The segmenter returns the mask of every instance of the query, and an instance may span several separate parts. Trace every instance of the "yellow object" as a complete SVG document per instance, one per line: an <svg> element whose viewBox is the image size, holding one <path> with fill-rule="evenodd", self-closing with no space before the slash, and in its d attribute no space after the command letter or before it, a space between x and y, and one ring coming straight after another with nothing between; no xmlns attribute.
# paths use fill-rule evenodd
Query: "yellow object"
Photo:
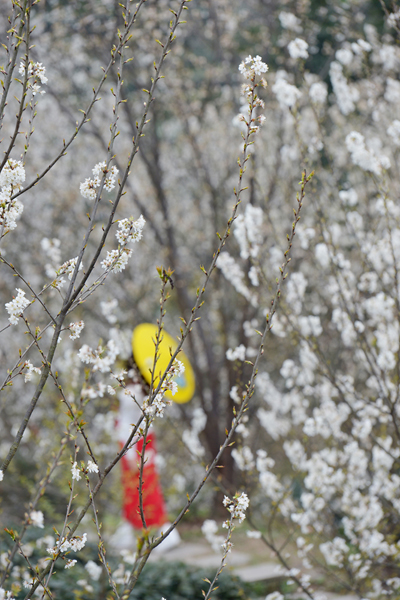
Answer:
<svg viewBox="0 0 400 600"><path fill-rule="evenodd" d="M132 337L132 344L133 358L146 382L151 383L151 372L153 368L155 351L155 340L158 329L155 325L148 323L143 323L134 329ZM181 351L176 358L184 364L185 370L182 374L174 378L174 380L178 386L178 390L174 395L168 390L164 395L178 403L186 403L193 397L195 389L195 379L193 370L187 356ZM162 331L162 339L159 345L159 358L156 365L154 386L157 387L160 372L164 373L171 359L171 351L173 354L177 347L177 343L167 332Z"/></svg>

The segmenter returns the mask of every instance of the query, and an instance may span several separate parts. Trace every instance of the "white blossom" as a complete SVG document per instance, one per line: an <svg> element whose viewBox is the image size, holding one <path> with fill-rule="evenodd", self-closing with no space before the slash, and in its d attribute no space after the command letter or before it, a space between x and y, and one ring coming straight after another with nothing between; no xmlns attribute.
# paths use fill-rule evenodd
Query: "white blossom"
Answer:
<svg viewBox="0 0 400 600"><path fill-rule="evenodd" d="M32 93L33 97L37 93L44 94L45 92L40 90L41 87L38 82L42 84L46 84L48 80L45 74L46 70L42 63L34 62L31 60L28 65L28 89L32 89ZM19 70L19 74L23 77L25 76L26 68L26 64L21 60Z"/></svg>
<svg viewBox="0 0 400 600"><path fill-rule="evenodd" d="M217 535L218 530L218 526L215 520L208 519L203 522L202 528L202 532L207 541L209 542L212 547L214 551L218 552L219 549L224 541L222 536Z"/></svg>
<svg viewBox="0 0 400 600"><path fill-rule="evenodd" d="M22 189L22 184L25 180L25 169L21 161L16 160L9 158L6 162L3 168L0 173L0 187L5 188L11 188L10 193L14 193Z"/></svg>
<svg viewBox="0 0 400 600"><path fill-rule="evenodd" d="M245 471L250 471L255 467L255 463L253 454L251 450L248 446L244 446L238 449L236 448L232 449L232 457L234 458L235 462L240 470Z"/></svg>
<svg viewBox="0 0 400 600"><path fill-rule="evenodd" d="M151 401L149 396L144 401L142 407L144 414L151 417L163 417L166 406L172 404L172 400L166 399L163 393L158 393Z"/></svg>
<svg viewBox="0 0 400 600"><path fill-rule="evenodd" d="M396 119L395 119L388 128L387 132L391 137L393 141L396 146L400 146L400 121Z"/></svg>
<svg viewBox="0 0 400 600"><path fill-rule="evenodd" d="M301 21L291 12L281 11L279 14L279 20L283 28L297 32L302 32Z"/></svg>
<svg viewBox="0 0 400 600"><path fill-rule="evenodd" d="M108 302L102 301L100 303L100 308L103 315L106 319L108 323L113 324L117 323L117 318L113 313L113 312L118 306L118 300L115 298Z"/></svg>
<svg viewBox="0 0 400 600"><path fill-rule="evenodd" d="M358 195L355 189L351 188L348 189L339 191L339 197L343 204L344 204L351 207L356 206L358 202Z"/></svg>
<svg viewBox="0 0 400 600"><path fill-rule="evenodd" d="M110 193L115 186L115 179L118 173L118 169L114 166L108 169L106 162L102 162L95 165L95 166L92 170L93 178L87 178L84 182L80 184L80 191L82 196L90 200L95 200L97 196L97 191L100 186L102 177L105 177L104 182L104 188Z"/></svg>
<svg viewBox="0 0 400 600"><path fill-rule="evenodd" d="M34 367L30 360L26 360L24 364L23 369L25 370L24 377L24 381L26 382L31 380L32 378L33 373L41 374L41 368L37 367Z"/></svg>
<svg viewBox="0 0 400 600"><path fill-rule="evenodd" d="M347 48L343 48L336 51L335 56L335 57L341 64L345 66L349 66L352 62L354 58L354 56L351 50Z"/></svg>
<svg viewBox="0 0 400 600"><path fill-rule="evenodd" d="M69 545L72 551L77 552L81 550L85 546L87 539L87 534L85 533L80 537L74 537L69 540Z"/></svg>
<svg viewBox="0 0 400 600"><path fill-rule="evenodd" d="M61 265L57 271L57 275L66 274L68 275L68 279L71 280L78 260L78 256L74 258L67 261ZM82 260L79 264L79 266L78 271L79 271L83 268Z"/></svg>
<svg viewBox="0 0 400 600"><path fill-rule="evenodd" d="M307 50L308 48L308 43L304 40L300 38L296 38L296 39L291 41L288 45L288 50L291 58L296 59L298 58L307 59L309 55Z"/></svg>
<svg viewBox="0 0 400 600"><path fill-rule="evenodd" d="M69 539L64 538L59 540L58 544L54 547L47 548L47 552L51 555L55 554L59 551L64 553L70 550L77 552L81 550L85 546L87 539L87 535L85 532L82 536L76 536Z"/></svg>
<svg viewBox="0 0 400 600"><path fill-rule="evenodd" d="M239 70L242 75L247 79L253 79L256 75L260 76L268 71L268 65L262 61L261 57L258 55L254 58L250 55L244 60L243 60L239 66Z"/></svg>
<svg viewBox="0 0 400 600"><path fill-rule="evenodd" d="M182 440L183 442L194 456L201 457L205 455L205 450L198 437L198 433L192 429L185 429L182 434Z"/></svg>
<svg viewBox="0 0 400 600"><path fill-rule="evenodd" d="M234 349L229 348L226 353L226 357L229 361L233 361L237 360L244 361L246 356L246 347L242 344L240 345Z"/></svg>
<svg viewBox="0 0 400 600"><path fill-rule="evenodd" d="M263 216L263 212L261 208L248 204L245 209L244 214L238 215L235 222L234 230L234 234L240 246L240 254L241 258L246 259L250 257L256 258L263 240L262 232Z"/></svg>
<svg viewBox="0 0 400 600"><path fill-rule="evenodd" d="M375 152L366 146L364 136L358 132L353 131L347 135L345 142L348 150L351 154L351 158L354 164L360 166L363 170L372 172L376 175L381 175L383 169L387 169L390 168L390 161L385 155L376 156Z"/></svg>
<svg viewBox="0 0 400 600"><path fill-rule="evenodd" d="M313 336L317 337L321 335L323 331L320 321L320 317L316 315L310 315L308 316L299 316L298 321L300 331L302 335L306 337Z"/></svg>
<svg viewBox="0 0 400 600"><path fill-rule="evenodd" d="M302 306L302 302L308 282L304 275L300 272L296 273L293 273L289 280L287 285L286 300L287 303L295 314L300 314Z"/></svg>
<svg viewBox="0 0 400 600"><path fill-rule="evenodd" d="M178 383L174 379L179 377L185 370L184 364L176 358L167 372L159 392L152 398L149 395L144 401L142 407L144 414L152 418L157 417L163 417L166 406L171 405L172 401L164 396L165 392L169 391L173 396L178 390Z"/></svg>
<svg viewBox="0 0 400 600"><path fill-rule="evenodd" d="M31 510L29 517L31 522L33 526L40 528L44 528L44 516L42 512L43 511L39 511L33 510L32 512Z"/></svg>
<svg viewBox="0 0 400 600"><path fill-rule="evenodd" d="M315 254L316 258L322 267L327 268L330 264L330 257L329 250L326 244L324 243L320 243L315 246Z"/></svg>
<svg viewBox="0 0 400 600"><path fill-rule="evenodd" d="M387 20L387 25L390 27L394 27L399 26L400 22L400 9L398 9L388 15Z"/></svg>
<svg viewBox="0 0 400 600"><path fill-rule="evenodd" d="M386 90L384 96L385 100L389 102L394 104L398 104L400 100L400 81L388 77L386 80Z"/></svg>
<svg viewBox="0 0 400 600"><path fill-rule="evenodd" d="M81 478L81 471L79 467L77 466L77 462L75 461L71 469L72 477L73 480L79 481Z"/></svg>
<svg viewBox="0 0 400 600"><path fill-rule="evenodd" d="M91 460L89 460L87 464L87 469L89 473L97 473L99 472L99 468L96 463Z"/></svg>
<svg viewBox="0 0 400 600"><path fill-rule="evenodd" d="M15 599L11 591L7 591L0 587L0 600L15 600Z"/></svg>
<svg viewBox="0 0 400 600"><path fill-rule="evenodd" d="M9 322L14 325L18 325L18 317L21 316L26 307L30 305L30 301L25 297L25 293L21 288L16 288L17 296L11 301L5 304L5 307L10 316L9 318Z"/></svg>
<svg viewBox="0 0 400 600"><path fill-rule="evenodd" d="M103 569L102 569L101 565L96 564L94 561L90 560L86 563L85 568L88 572L89 575L93 581L98 581L101 575Z"/></svg>
<svg viewBox="0 0 400 600"><path fill-rule="evenodd" d="M123 219L118 222L118 231L116 232L116 236L118 241L122 246L128 243L133 243L138 242L142 238L144 225L145 225L145 220L141 214L138 220L134 221L132 216L128 219Z"/></svg>
<svg viewBox="0 0 400 600"><path fill-rule="evenodd" d="M105 259L100 263L102 268L105 270L109 270L115 273L122 272L125 268L127 264L130 257L132 256L133 250L126 248L122 248L122 250L116 250L108 251Z"/></svg>
<svg viewBox="0 0 400 600"><path fill-rule="evenodd" d="M248 275L250 281L252 285L256 287L259 286L259 282L258 271L257 267L253 265L249 270Z"/></svg>
<svg viewBox="0 0 400 600"><path fill-rule="evenodd" d="M246 533L247 537L248 537L252 539L260 539L262 535L260 531L248 530Z"/></svg>
<svg viewBox="0 0 400 600"><path fill-rule="evenodd" d="M13 186L9 185L2 188L0 192L0 224L4 229L4 234L16 228L17 226L17 222L23 211L23 205L17 198L12 200L11 198L13 193Z"/></svg>
<svg viewBox="0 0 400 600"><path fill-rule="evenodd" d="M364 52L370 52L372 51L372 47L370 43L362 39L358 39L356 43L351 44L352 51L356 54L361 54Z"/></svg>
<svg viewBox="0 0 400 600"><path fill-rule="evenodd" d="M337 61L332 61L329 72L330 77L333 89L339 108L343 115L347 115L354 111L356 107L356 103L359 99L359 91L353 86L348 84L346 79L343 74L343 65Z"/></svg>
<svg viewBox="0 0 400 600"><path fill-rule="evenodd" d="M249 499L246 493L242 493L240 494L236 494L232 500L226 496L224 497L223 504L231 514L233 519L237 519L241 524L245 518L245 513L249 505Z"/></svg>
<svg viewBox="0 0 400 600"><path fill-rule="evenodd" d="M343 538L335 537L333 540L319 545L320 549L325 558L327 564L335 566L343 566L343 560L350 550Z"/></svg>
<svg viewBox="0 0 400 600"><path fill-rule="evenodd" d="M274 85L272 86L272 90L275 94L280 105L283 108L287 107L292 108L297 102L301 96L301 92L298 88L291 84L286 80L287 73L283 71L278 71L276 75L276 79Z"/></svg>
<svg viewBox="0 0 400 600"><path fill-rule="evenodd" d="M309 91L309 95L310 99L314 104L321 105L325 104L328 95L327 88L326 84L322 82L314 82L310 87Z"/></svg>
<svg viewBox="0 0 400 600"><path fill-rule="evenodd" d="M111 338L108 342L106 347L99 346L95 351L85 343L78 352L78 357L83 363L93 365L93 371L99 371L102 373L106 373L110 371L119 353L119 349L115 342Z"/></svg>
<svg viewBox="0 0 400 600"><path fill-rule="evenodd" d="M244 274L240 267L233 257L226 251L220 254L217 263L217 267L220 268L225 278L232 284L236 291L245 297L253 306L257 306L257 300L247 287L244 281Z"/></svg>
<svg viewBox="0 0 400 600"><path fill-rule="evenodd" d="M70 336L69 334L70 339L74 340L79 338L82 331L85 325L83 321L81 320L82 321L71 323L69 324Z"/></svg>

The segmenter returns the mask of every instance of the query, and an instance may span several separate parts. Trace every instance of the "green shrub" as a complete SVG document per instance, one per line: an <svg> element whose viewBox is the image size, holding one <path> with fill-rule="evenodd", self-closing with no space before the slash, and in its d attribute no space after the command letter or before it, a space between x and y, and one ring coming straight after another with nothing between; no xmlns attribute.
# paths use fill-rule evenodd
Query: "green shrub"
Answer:
<svg viewBox="0 0 400 600"><path fill-rule="evenodd" d="M163 596L168 600L192 600L196 598L200 600L203 596L202 590L207 592L209 585L204 579L212 580L215 575L215 570L192 567L179 562L167 562L162 561L146 565L131 595L132 599L160 600ZM243 600L249 597L246 591L245 584L236 576L226 570L221 574L217 583L218 588L212 595L213 600Z"/></svg>

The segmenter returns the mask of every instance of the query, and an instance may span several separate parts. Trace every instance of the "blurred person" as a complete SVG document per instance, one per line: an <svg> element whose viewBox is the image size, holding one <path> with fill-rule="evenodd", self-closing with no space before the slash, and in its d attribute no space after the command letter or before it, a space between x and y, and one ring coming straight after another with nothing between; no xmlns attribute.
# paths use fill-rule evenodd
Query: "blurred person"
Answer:
<svg viewBox="0 0 400 600"><path fill-rule="evenodd" d="M144 323L135 328L132 337L132 356L126 366L128 377L125 389L122 389L118 395L119 404L118 421L118 442L123 446L130 435L132 425L136 424L142 414L141 406L148 395L154 358L154 339L157 332L157 326ZM124 547L132 546L134 542L134 530L143 530L143 524L140 512L139 480L141 455L143 448L143 438L129 448L121 460L123 494L122 513L124 521L114 536L118 545ZM159 534L166 531L170 525L157 468L157 457L156 434L151 425L146 439L145 458L143 473L142 497L143 511L146 527L156 529ZM179 403L188 402L192 397L195 389L194 376L190 363L186 356L181 351L179 358L186 370L174 378L179 389L172 395L168 389L165 396ZM171 336L164 331L158 348L159 356L156 368L158 372L164 372L177 345ZM155 549L161 552L174 547L180 543L180 536L176 529Z"/></svg>

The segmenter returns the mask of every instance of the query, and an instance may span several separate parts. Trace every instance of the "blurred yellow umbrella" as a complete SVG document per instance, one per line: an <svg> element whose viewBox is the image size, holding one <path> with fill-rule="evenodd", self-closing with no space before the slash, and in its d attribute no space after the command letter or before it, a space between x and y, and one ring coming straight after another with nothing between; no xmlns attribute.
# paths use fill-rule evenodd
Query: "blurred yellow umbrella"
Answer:
<svg viewBox="0 0 400 600"><path fill-rule="evenodd" d="M155 350L155 342L158 326L148 323L143 323L134 329L132 337L132 348L134 360L146 382L151 384L151 372L153 367ZM174 395L168 390L164 395L178 403L186 403L193 397L195 389L195 379L193 370L187 356L181 351L176 358L183 363L185 370L183 373L175 377L174 380L178 386L178 390ZM162 339L159 345L159 358L156 366L154 386L157 386L159 372L163 374L167 367L171 357L171 351L173 354L179 344L164 330L162 333Z"/></svg>

